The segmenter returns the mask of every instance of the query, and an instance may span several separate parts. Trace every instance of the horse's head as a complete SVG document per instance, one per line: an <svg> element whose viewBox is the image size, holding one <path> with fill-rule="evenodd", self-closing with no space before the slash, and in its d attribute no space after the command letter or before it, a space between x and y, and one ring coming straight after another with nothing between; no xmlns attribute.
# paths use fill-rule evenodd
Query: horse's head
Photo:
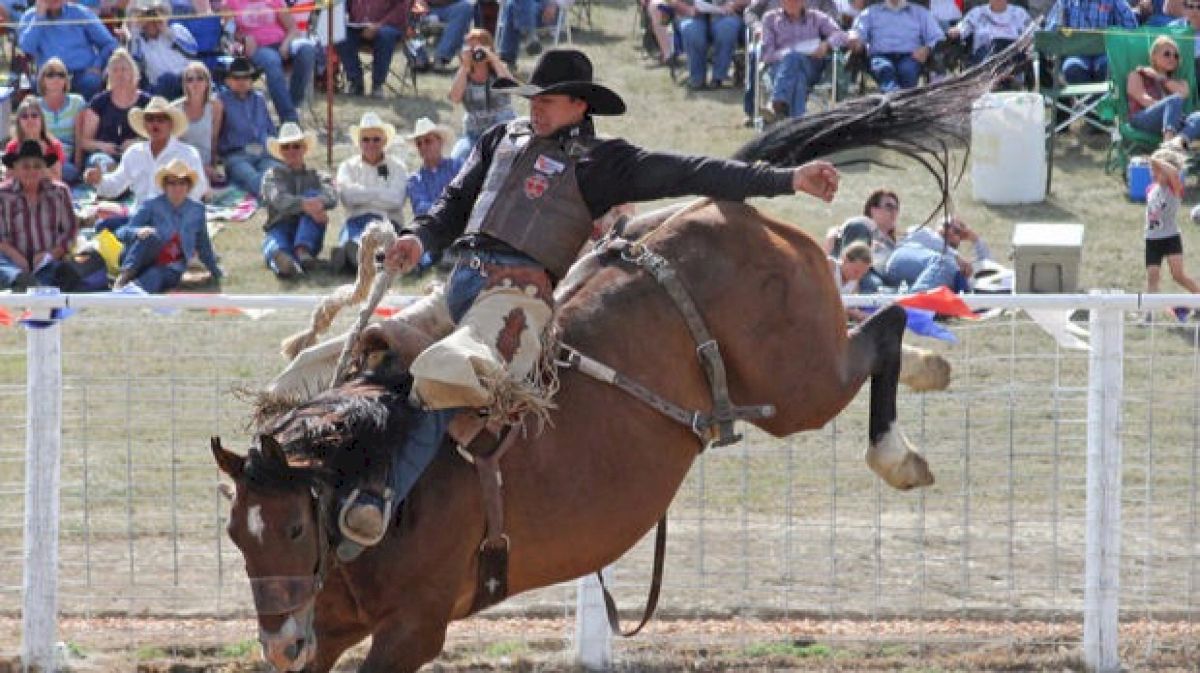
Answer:
<svg viewBox="0 0 1200 673"><path fill-rule="evenodd" d="M219 468L233 480L232 505L227 532L243 556L255 603L264 658L279 671L299 671L309 662L316 650L314 629L315 599L321 588L331 552L324 515L327 490L312 469L291 466L277 441L269 435L260 435L259 446L243 457L224 449L218 438L212 438L212 450Z"/></svg>

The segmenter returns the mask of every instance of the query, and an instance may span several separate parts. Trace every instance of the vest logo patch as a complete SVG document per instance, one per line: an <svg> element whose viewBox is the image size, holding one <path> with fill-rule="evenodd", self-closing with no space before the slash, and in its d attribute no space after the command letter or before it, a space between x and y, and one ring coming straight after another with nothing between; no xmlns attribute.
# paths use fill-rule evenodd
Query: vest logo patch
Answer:
<svg viewBox="0 0 1200 673"><path fill-rule="evenodd" d="M566 167L564 163L550 158L545 155L539 155L535 161L534 170L545 175L555 175L563 172Z"/></svg>
<svg viewBox="0 0 1200 673"><path fill-rule="evenodd" d="M531 199L536 199L541 197L549 187L549 180L544 176L540 174L535 174L528 177L524 183L524 191L527 197Z"/></svg>

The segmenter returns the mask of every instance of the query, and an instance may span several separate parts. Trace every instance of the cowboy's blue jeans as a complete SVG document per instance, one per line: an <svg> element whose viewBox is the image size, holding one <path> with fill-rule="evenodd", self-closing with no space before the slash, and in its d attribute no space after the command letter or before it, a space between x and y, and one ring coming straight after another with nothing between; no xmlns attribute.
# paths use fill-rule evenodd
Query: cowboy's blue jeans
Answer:
<svg viewBox="0 0 1200 673"><path fill-rule="evenodd" d="M824 60L792 52L785 55L781 61L771 66L773 90L772 101L781 101L789 105L789 117L802 117L806 110L807 98L812 87L820 81L825 65Z"/></svg>
<svg viewBox="0 0 1200 673"><path fill-rule="evenodd" d="M266 77L268 91L278 115L283 122L298 122L299 118L296 108L304 103L314 75L316 60L316 49L313 41L307 38L298 38L290 42L292 65L292 72L289 80L284 71L284 59L280 52L281 45L259 46L251 57L253 63L263 69Z"/></svg>
<svg viewBox="0 0 1200 673"><path fill-rule="evenodd" d="M698 15L685 18L680 22L680 29L683 35L683 44L687 57L689 72L689 82L693 87L704 86L707 67L709 45L713 47L712 70L712 81L726 81L730 80L730 69L739 34L742 30L742 19L736 15Z"/></svg>

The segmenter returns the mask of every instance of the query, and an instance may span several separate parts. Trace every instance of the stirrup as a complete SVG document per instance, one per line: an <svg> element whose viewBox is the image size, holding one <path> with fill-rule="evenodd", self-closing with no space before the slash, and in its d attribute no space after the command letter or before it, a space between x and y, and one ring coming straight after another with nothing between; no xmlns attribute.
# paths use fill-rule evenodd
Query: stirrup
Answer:
<svg viewBox="0 0 1200 673"><path fill-rule="evenodd" d="M343 503L338 515L338 524L340 532L344 538L363 547L368 547L376 545L385 537L390 526L394 507L393 491L389 488L385 489L382 498L382 508L383 524L378 535L369 537L359 534L348 525L347 518L352 507L359 504L359 495L366 495L379 497L369 492L365 492L360 488L355 488Z"/></svg>

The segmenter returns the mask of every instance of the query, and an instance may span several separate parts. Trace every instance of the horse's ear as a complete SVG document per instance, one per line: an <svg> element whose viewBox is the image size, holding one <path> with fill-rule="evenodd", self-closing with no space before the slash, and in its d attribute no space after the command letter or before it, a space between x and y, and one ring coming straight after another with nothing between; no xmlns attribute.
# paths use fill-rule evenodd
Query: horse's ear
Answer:
<svg viewBox="0 0 1200 673"><path fill-rule="evenodd" d="M288 464L286 456L281 446L273 436L266 434L259 434L259 447L265 459L280 465L287 466Z"/></svg>
<svg viewBox="0 0 1200 673"><path fill-rule="evenodd" d="M210 441L213 454L220 470L235 480L240 479L243 473L246 459L232 452L225 450L222 445L219 437L213 436Z"/></svg>

